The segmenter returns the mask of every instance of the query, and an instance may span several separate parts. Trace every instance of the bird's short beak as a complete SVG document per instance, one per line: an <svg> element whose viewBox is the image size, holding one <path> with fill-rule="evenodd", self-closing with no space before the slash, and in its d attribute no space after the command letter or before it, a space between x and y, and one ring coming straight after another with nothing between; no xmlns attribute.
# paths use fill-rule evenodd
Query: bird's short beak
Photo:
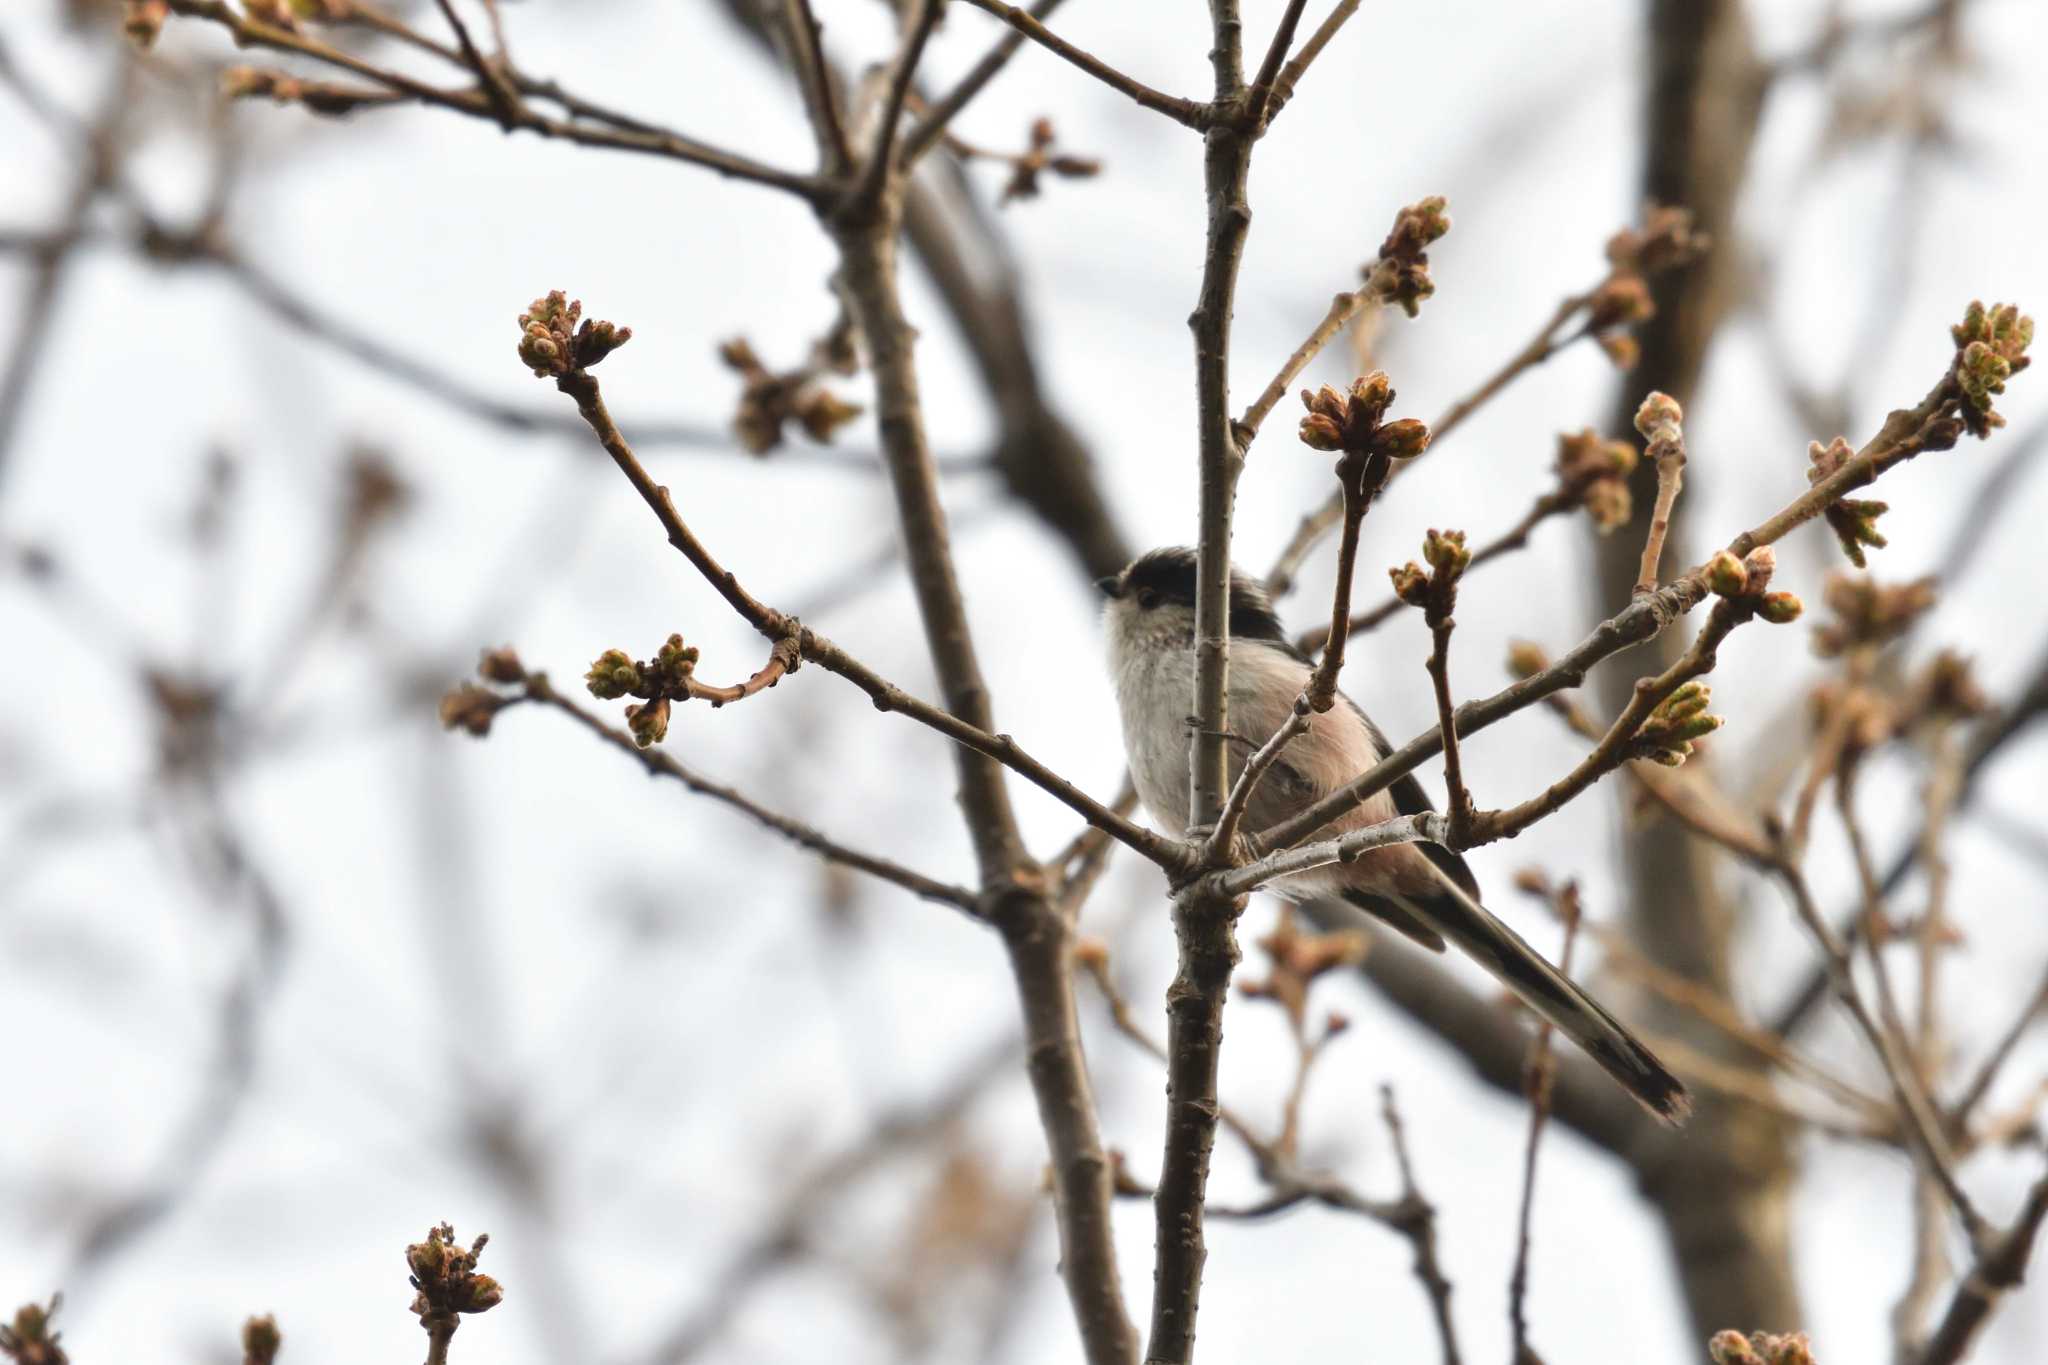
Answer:
<svg viewBox="0 0 2048 1365"><path fill-rule="evenodd" d="M1121 597L1122 592L1118 578L1113 575L1099 578L1095 580L1095 585L1105 597L1116 599Z"/></svg>

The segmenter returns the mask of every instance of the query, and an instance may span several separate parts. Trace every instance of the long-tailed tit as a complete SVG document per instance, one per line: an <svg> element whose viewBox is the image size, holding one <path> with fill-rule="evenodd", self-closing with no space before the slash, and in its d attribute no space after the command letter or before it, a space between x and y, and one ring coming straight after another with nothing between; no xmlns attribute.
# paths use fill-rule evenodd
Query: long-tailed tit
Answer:
<svg viewBox="0 0 2048 1365"><path fill-rule="evenodd" d="M1348 902L1435 952L1452 942L1571 1039L1660 1119L1676 1123L1690 1111L1685 1087L1625 1027L1480 904L1477 882L1460 856L1434 843L1407 843L1369 851L1352 863L1335 863L1275 880L1267 889L1294 902L1331 897ZM1184 547L1154 550L1098 584L1108 600L1103 617L1133 784L1151 817L1173 835L1185 835L1190 791L1190 714L1194 692L1195 552ZM1281 727L1310 678L1312 663L1293 645L1259 583L1234 572L1230 587L1229 741L1233 782L1252 751ZM1266 828L1345 784L1390 752L1386 739L1353 701L1341 700L1289 746L1260 782L1246 813L1246 829ZM1333 835L1431 808L1420 783L1409 774L1329 825Z"/></svg>

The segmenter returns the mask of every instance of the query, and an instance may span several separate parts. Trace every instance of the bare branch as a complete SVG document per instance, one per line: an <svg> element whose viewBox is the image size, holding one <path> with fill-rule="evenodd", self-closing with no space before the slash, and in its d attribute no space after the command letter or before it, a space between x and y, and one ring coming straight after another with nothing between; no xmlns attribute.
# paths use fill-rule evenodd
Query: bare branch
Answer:
<svg viewBox="0 0 2048 1365"><path fill-rule="evenodd" d="M796 637L803 657L846 679L866 693L879 710L899 712L934 729L967 748L1012 768L1118 839L1164 867L1180 866L1186 856L1177 843L1157 835L1091 798L1029 754L1008 735L992 734L952 713L918 699L869 669L827 638L752 597L695 536L678 513L667 489L656 483L640 463L605 407L597 381L586 371L576 371L556 381L572 398L602 445L660 521L670 541L749 624L771 641Z"/></svg>
<svg viewBox="0 0 2048 1365"><path fill-rule="evenodd" d="M1950 414L1961 400L1953 378L1947 373L1915 408L1894 410L1870 443L1771 517L1731 539L1725 552L1740 560L1755 549L1772 544L1821 513L1848 492L1928 448L1943 448L1959 437L1959 423ZM1629 603L1551 667L1479 702L1466 703L1457 713L1459 734L1468 735L1555 692L1580 685L1590 667L1618 651L1655 637L1706 596L1706 569L1704 565ZM1408 743L1345 786L1253 838L1254 853L1289 846L1381 790L1441 749L1441 731L1433 730Z"/></svg>
<svg viewBox="0 0 2048 1365"><path fill-rule="evenodd" d="M1525 1304L1527 1295L1533 1206L1540 1142L1550 1107L1553 1076L1552 1025L1542 1021L1530 1046L1523 1087L1530 1105L1518 1219L1517 1251L1509 1284L1509 1315L1512 1337L1512 1358L1517 1364L1540 1359L1529 1346ZM1581 907L1575 881L1560 888L1546 890L1546 898L1564 925L1564 939L1557 969L1569 979L1581 918Z"/></svg>
<svg viewBox="0 0 2048 1365"><path fill-rule="evenodd" d="M971 4L1008 24L1014 29L1085 72L1129 97L1143 107L1165 115L1188 127L1200 130L1207 126L1209 119L1207 107L1197 102L1163 93L1148 86L1052 33L1033 14L997 0L967 0Z"/></svg>
<svg viewBox="0 0 2048 1365"><path fill-rule="evenodd" d="M1682 486L1686 454L1679 404L1665 395L1654 392L1645 399L1636 417L1637 430L1649 441L1647 452L1655 464L1657 475L1657 497L1643 551L1640 572L1633 592L1640 597L1654 591L1658 582L1658 572L1676 498Z"/></svg>
<svg viewBox="0 0 2048 1365"><path fill-rule="evenodd" d="M674 133L643 126L607 128L550 118L522 105L509 113L497 106L502 103L483 91L446 90L391 69L382 68L312 37L271 26L237 12L221 0L166 0L173 13L214 23L226 29L239 46L268 48L301 55L350 72L420 102L556 139L588 146L653 155L694 164L724 176L784 190L818 203L829 193L829 183L816 177L788 172Z"/></svg>
<svg viewBox="0 0 2048 1365"><path fill-rule="evenodd" d="M1887 1032L1873 1018L1854 979L1848 949L1820 915L1804 877L1786 849L1781 849L1775 871L1787 889L1799 917L1814 936L1826 957L1832 987L1879 1060L1897 1098L1914 1154L1923 1171L1938 1182L1981 1254L1988 1241L1989 1227L1955 1177L1948 1141L1932 1108L1913 1074L1909 1059L1901 1056Z"/></svg>
<svg viewBox="0 0 2048 1365"><path fill-rule="evenodd" d="M2048 1176L2033 1184L2023 1209L2011 1227L1984 1250L1957 1290L1944 1317L1917 1365L1954 1365L1963 1359L1974 1339L2007 1292L2023 1281L2037 1236L2048 1217Z"/></svg>
<svg viewBox="0 0 2048 1365"><path fill-rule="evenodd" d="M1240 448L1250 446L1270 412L1286 395L1294 381L1335 336L1376 300L1373 290L1367 285L1356 290L1335 295L1325 316L1290 356L1259 397L1235 423L1235 435ZM1341 489L1335 496L1340 510L1343 496Z"/></svg>
<svg viewBox="0 0 2048 1365"><path fill-rule="evenodd" d="M1273 34L1264 57L1254 77L1248 92L1247 120L1255 128L1262 124L1271 105L1279 72L1290 48L1306 5L1306 0L1287 0L1287 4Z"/></svg>
<svg viewBox="0 0 2048 1365"><path fill-rule="evenodd" d="M1565 298L1535 337L1477 389L1456 401L1430 426L1434 446L1522 374L1535 367L1572 342L1592 333L1585 327L1561 336L1563 326L1587 306L1590 293ZM1304 518L1265 578L1270 592L1278 598L1290 590L1302 564L1323 536L1342 519L1342 495L1333 495Z"/></svg>
<svg viewBox="0 0 2048 1365"><path fill-rule="evenodd" d="M554 689L544 674L528 673L520 684L523 698L563 713L604 741L637 760L649 774L674 779L691 791L723 803L829 862L848 867L901 887L920 898L951 906L979 919L982 915L975 892L936 880L897 864L838 843L808 825L760 805L737 790L704 777L676 760L665 749L639 746L629 732L606 723L588 709Z"/></svg>
<svg viewBox="0 0 2048 1365"><path fill-rule="evenodd" d="M1453 1288L1437 1260L1434 1231L1435 1209L1418 1190L1402 1124L1391 1085L1381 1086L1383 1114L1401 1175L1404 1201L1411 1209L1409 1236L1414 1249L1414 1272L1431 1300L1445 1365L1460 1365L1460 1356L1450 1304Z"/></svg>
<svg viewBox="0 0 2048 1365"><path fill-rule="evenodd" d="M1293 59L1289 60L1273 84L1273 94L1264 112L1269 123L1292 97L1297 86L1307 69L1335 37L1337 32L1359 8L1360 0L1338 0L1330 13Z"/></svg>
<svg viewBox="0 0 2048 1365"><path fill-rule="evenodd" d="M1503 555L1525 548L1534 528L1550 517L1572 510L1576 503L1557 490L1541 495L1517 524L1502 535L1473 551L1467 572ZM1345 626L1345 635L1351 636L1371 631L1400 613L1407 607L1398 596L1390 595L1381 605L1350 617ZM1313 656L1333 637L1329 625L1319 625L1297 638L1297 647Z"/></svg>
<svg viewBox="0 0 2048 1365"><path fill-rule="evenodd" d="M903 138L899 159L905 167L911 166L942 138L954 117L996 76L1027 40L1023 29L1014 29L995 44L988 53L949 91L928 103L922 117ZM1041 22L1058 8L1063 0L1039 0L1029 12L1031 18Z"/></svg>
<svg viewBox="0 0 2048 1365"><path fill-rule="evenodd" d="M941 0L915 0L914 9L908 22L901 46L890 75L889 87L881 109L873 149L869 156L861 180L850 201L850 206L873 206L881 195L894 167L896 133L918 64L931 34L942 14Z"/></svg>

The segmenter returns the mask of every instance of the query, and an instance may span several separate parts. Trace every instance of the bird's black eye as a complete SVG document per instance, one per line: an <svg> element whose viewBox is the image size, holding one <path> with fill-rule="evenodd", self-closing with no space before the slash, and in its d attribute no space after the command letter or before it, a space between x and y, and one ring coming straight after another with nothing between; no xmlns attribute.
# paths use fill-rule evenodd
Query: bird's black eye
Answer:
<svg viewBox="0 0 2048 1365"><path fill-rule="evenodd" d="M1159 601L1159 595L1157 591L1148 587L1140 587L1135 594L1136 602L1141 609L1149 610L1157 606Z"/></svg>

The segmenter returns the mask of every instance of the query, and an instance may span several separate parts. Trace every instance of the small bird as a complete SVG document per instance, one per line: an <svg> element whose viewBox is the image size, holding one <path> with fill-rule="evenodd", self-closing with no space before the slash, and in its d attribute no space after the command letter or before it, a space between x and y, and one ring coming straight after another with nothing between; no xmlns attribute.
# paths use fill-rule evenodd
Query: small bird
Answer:
<svg viewBox="0 0 2048 1365"><path fill-rule="evenodd" d="M1407 843L1369 851L1352 863L1335 863L1277 879L1267 889L1292 901L1341 898L1436 953L1454 943L1574 1042L1660 1120L1677 1124L1692 1105L1684 1086L1623 1025L1480 904L1478 884L1461 856L1434 843ZM1154 820L1174 836L1185 835L1190 787L1189 748L1194 677L1196 552L1183 546L1151 551L1097 585L1106 597L1104 624L1131 774L1138 796ZM1282 726L1312 673L1312 662L1292 643L1259 582L1233 571L1228 602L1231 646L1228 697L1232 781L1251 754ZM1256 831L1295 813L1348 782L1391 751L1384 736L1349 696L1289 745L1259 783L1246 813L1246 829ZM1406 775L1326 828L1333 835L1432 808L1416 777Z"/></svg>

